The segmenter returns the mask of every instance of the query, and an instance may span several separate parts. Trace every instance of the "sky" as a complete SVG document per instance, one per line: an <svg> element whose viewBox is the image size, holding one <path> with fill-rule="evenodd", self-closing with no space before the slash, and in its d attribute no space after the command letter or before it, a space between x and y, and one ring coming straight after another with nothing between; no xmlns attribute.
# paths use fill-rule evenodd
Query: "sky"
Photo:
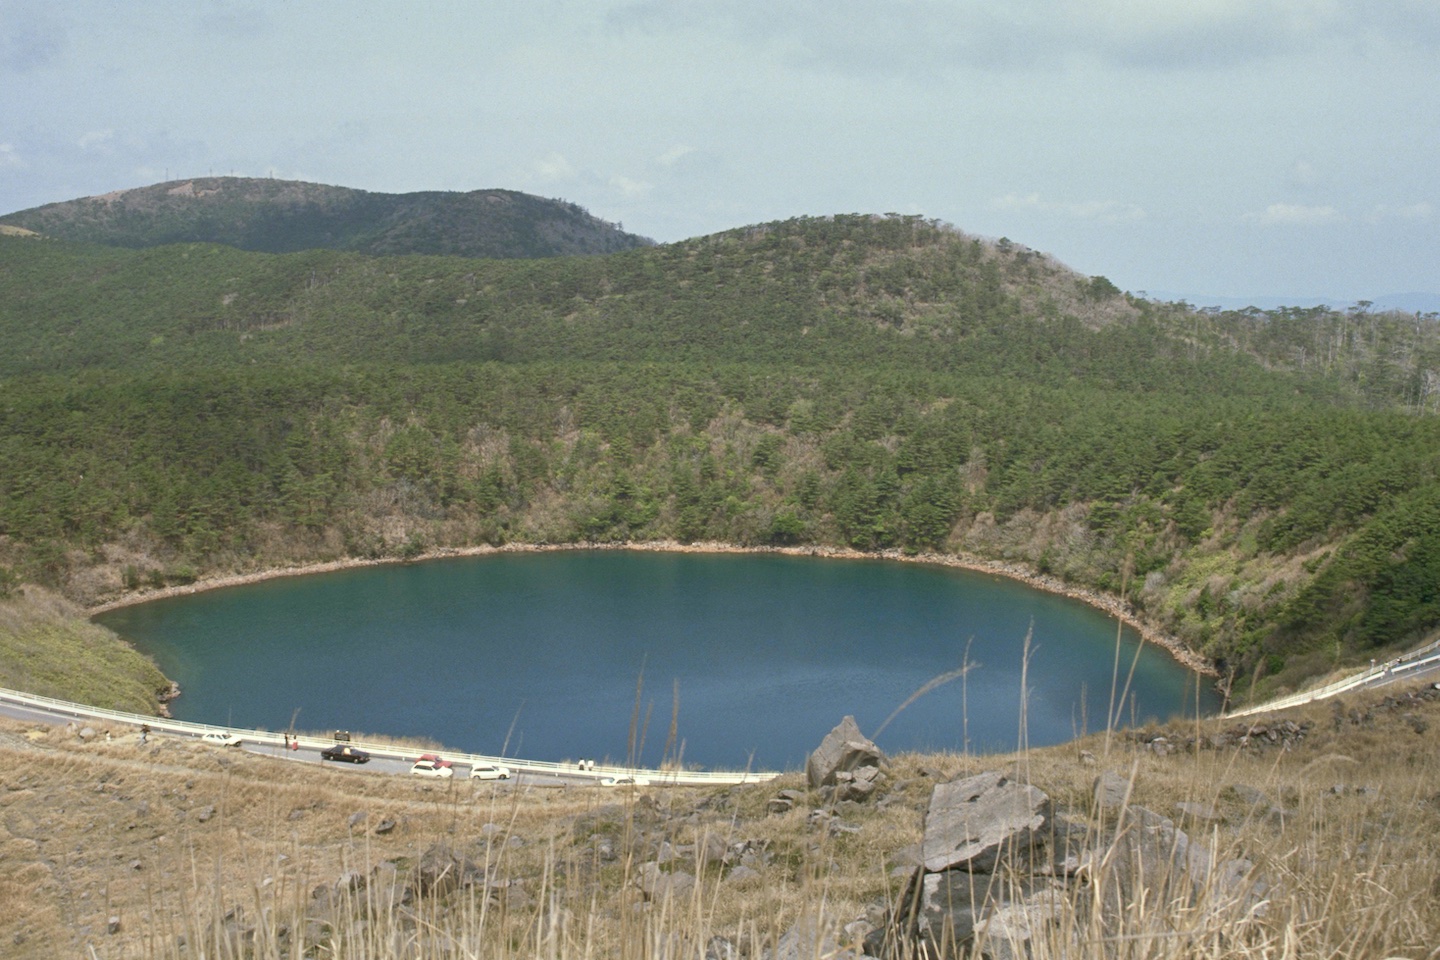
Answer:
<svg viewBox="0 0 1440 960"><path fill-rule="evenodd" d="M275 176L387 192L505 188L568 200L661 243L791 216L862 212L921 214L983 237L1006 237L1129 290L1179 298L1287 296L1349 301L1440 288L1440 1L1412 0L523 0L0 0L0 213L151 183L207 175Z"/></svg>

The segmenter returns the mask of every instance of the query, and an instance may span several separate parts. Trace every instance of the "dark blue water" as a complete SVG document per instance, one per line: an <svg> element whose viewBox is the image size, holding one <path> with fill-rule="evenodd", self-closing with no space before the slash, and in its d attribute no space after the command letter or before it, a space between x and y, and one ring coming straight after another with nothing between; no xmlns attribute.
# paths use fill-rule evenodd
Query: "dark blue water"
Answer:
<svg viewBox="0 0 1440 960"><path fill-rule="evenodd" d="M667 747L677 686L679 707L675 744L685 762L713 767L798 767L827 731L847 713L871 736L899 705L934 676L972 664L969 674L931 691L904 710L875 739L884 750L1014 750L1021 735L1021 672L1025 636L1031 632L1026 729L1031 746L1053 744L1103 727L1110 701L1117 623L1084 604L989 575L916 564L777 556L570 551L499 555L360 569L259 583L123 608L96 618L149 652L185 693L171 708L180 719L280 730L298 709L297 729L427 736L455 749L542 759L628 759L638 681L640 760L654 765ZM1122 718L1127 722L1195 712L1196 678L1159 650L1144 647ZM1127 627L1121 644L1122 681L1139 639ZM1218 700L1202 681L1199 708L1211 713Z"/></svg>

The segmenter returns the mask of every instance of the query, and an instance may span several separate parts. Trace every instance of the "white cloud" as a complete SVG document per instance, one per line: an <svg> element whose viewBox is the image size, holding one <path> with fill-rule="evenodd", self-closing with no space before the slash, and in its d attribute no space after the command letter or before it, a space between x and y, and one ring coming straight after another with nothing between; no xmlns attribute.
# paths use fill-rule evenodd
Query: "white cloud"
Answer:
<svg viewBox="0 0 1440 960"><path fill-rule="evenodd" d="M25 162L18 154L11 143L0 143L0 168L18 169L26 166Z"/></svg>
<svg viewBox="0 0 1440 960"><path fill-rule="evenodd" d="M678 144L663 153L657 158L657 162L663 166L671 166L687 155L695 152L695 148L687 145Z"/></svg>
<svg viewBox="0 0 1440 960"><path fill-rule="evenodd" d="M113 129L88 131L77 140L77 145L83 150L89 150L107 145L114 137Z"/></svg>
<svg viewBox="0 0 1440 960"><path fill-rule="evenodd" d="M576 177L577 171L566 158L558 153L551 153L545 157L538 160L531 166L533 174L543 180L550 181L572 180Z"/></svg>
<svg viewBox="0 0 1440 960"><path fill-rule="evenodd" d="M1373 223L1385 220L1426 221L1430 219L1433 213L1433 209L1430 203L1422 201L1416 203L1397 206L1382 204L1375 206L1370 218Z"/></svg>
<svg viewBox="0 0 1440 960"><path fill-rule="evenodd" d="M1022 196L1009 194L992 199L991 207L1001 210L1020 210L1036 212L1041 214L1108 223L1133 222L1145 219L1147 215L1144 209L1133 204L1110 201L1055 201L1043 199L1037 192Z"/></svg>
<svg viewBox="0 0 1440 960"><path fill-rule="evenodd" d="M620 175L614 175L609 180L609 184L628 197L637 197L646 193L652 188L649 183L632 180Z"/></svg>
<svg viewBox="0 0 1440 960"><path fill-rule="evenodd" d="M1278 225L1294 225L1311 226L1342 222L1346 218L1332 206L1273 203L1260 213L1249 213L1244 215L1245 220L1267 226Z"/></svg>

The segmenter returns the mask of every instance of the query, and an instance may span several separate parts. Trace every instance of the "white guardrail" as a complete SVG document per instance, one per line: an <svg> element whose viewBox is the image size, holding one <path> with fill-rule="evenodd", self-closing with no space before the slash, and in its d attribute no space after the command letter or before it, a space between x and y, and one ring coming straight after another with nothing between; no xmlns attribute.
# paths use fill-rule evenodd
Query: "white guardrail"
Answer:
<svg viewBox="0 0 1440 960"><path fill-rule="evenodd" d="M502 765L521 773L560 775L570 779L634 778L655 785L730 785L765 782L779 775L773 771L703 771L636 768L599 764L583 769L576 763L562 763L459 753L365 741L352 741L350 745L363 749L374 757L413 762L423 751L440 753L457 766ZM286 733L224 727L96 708L71 702L0 688L0 701L77 719L107 721L139 727L146 724L153 733L195 737L214 732L233 734L248 743L273 746L282 750L286 745ZM300 735L293 738L302 748L319 750L334 745L335 738Z"/></svg>
<svg viewBox="0 0 1440 960"><path fill-rule="evenodd" d="M1237 718L1276 711L1320 700L1381 681L1387 682L1403 679L1405 675L1440 663L1440 639L1398 658L1371 667L1357 674L1318 688L1304 691L1261 704L1226 713L1225 719Z"/></svg>

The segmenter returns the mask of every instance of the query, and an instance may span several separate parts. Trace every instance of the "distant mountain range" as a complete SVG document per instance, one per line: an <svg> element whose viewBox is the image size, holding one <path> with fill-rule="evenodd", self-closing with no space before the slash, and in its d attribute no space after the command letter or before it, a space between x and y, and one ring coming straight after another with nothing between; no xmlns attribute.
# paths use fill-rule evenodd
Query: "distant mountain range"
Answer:
<svg viewBox="0 0 1440 960"><path fill-rule="evenodd" d="M186 242L211 242L256 252L283 253L320 248L379 255L424 254L512 259L609 253L652 245L654 241L629 233L574 204L507 190L389 194L303 182L256 178L212 177L170 182L46 205L0 217L0 227L20 228L59 239L129 247L147 247Z"/></svg>
<svg viewBox="0 0 1440 960"><path fill-rule="evenodd" d="M1237 310L1252 306L1264 310L1286 307L1308 307L1325 306L1342 310L1355 306L1360 301L1333 297L1282 296L1233 297L1194 295L1169 291L1147 291L1144 296L1163 302L1186 302L1200 308L1213 307L1228 310ZM1440 294L1420 292L1386 294L1369 298L1371 311L1396 311L1410 313L1440 312Z"/></svg>

